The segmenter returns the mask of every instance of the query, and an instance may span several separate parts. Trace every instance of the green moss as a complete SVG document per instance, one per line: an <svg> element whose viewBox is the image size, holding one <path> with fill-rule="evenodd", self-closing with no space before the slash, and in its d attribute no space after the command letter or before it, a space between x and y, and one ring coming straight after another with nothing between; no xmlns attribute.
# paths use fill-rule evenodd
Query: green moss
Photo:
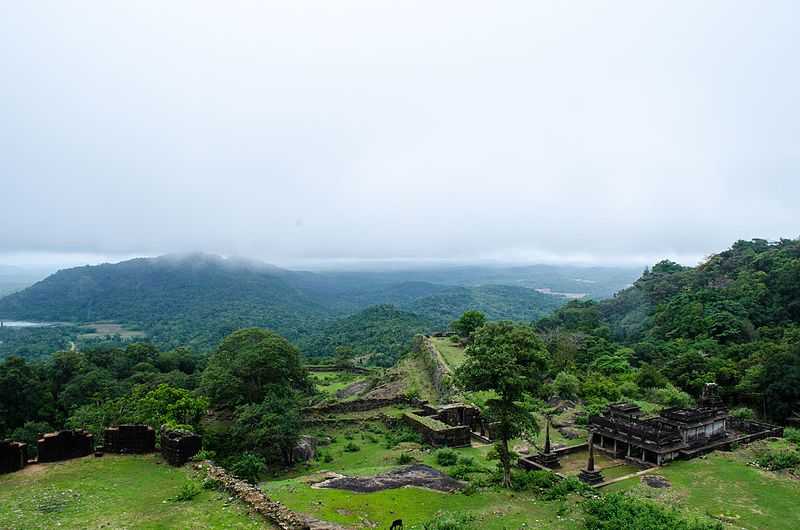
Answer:
<svg viewBox="0 0 800 530"><path fill-rule="evenodd" d="M422 416L415 414L411 412L407 412L403 415L417 422L422 424L435 431L442 431L451 429L452 427L442 422L431 417Z"/></svg>

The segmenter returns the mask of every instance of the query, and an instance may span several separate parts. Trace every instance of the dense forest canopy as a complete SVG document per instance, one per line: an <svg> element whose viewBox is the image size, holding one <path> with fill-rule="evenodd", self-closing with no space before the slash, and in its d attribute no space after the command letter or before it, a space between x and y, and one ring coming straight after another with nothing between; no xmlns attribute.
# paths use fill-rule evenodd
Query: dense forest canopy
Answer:
<svg viewBox="0 0 800 530"><path fill-rule="evenodd" d="M291 271L257 262L199 254L143 259L63 270L15 294L0 299L0 319L67 322L73 325L48 328L0 328L0 357L15 354L32 359L62 348L96 346L77 325L109 320L141 332L160 349L188 347L196 351L212 351L224 337L238 329L254 326L271 329L298 343L306 354L316 356L328 354L343 341L361 352L377 353L383 364L392 364L413 333L434 329L443 329L463 312L474 308L483 312L491 319L531 322L565 303L565 297L537 292L535 288L572 291L580 289L607 294L633 281L635 277L630 269L539 266L533 267L448 267L385 271L317 272ZM371 330L356 330L353 321L366 318ZM379 307L388 305L407 315L402 317ZM124 335L116 342L124 347Z"/></svg>
<svg viewBox="0 0 800 530"><path fill-rule="evenodd" d="M800 240L783 240L772 243L759 239L751 241L738 241L730 249L712 256L699 266L692 268L665 261L656 264L629 288L609 300L571 302L536 324L563 362L587 366L601 359L640 366L658 366L667 378L690 395L697 396L706 382L718 383L726 400L750 405L774 418L783 419L800 405Z"/></svg>

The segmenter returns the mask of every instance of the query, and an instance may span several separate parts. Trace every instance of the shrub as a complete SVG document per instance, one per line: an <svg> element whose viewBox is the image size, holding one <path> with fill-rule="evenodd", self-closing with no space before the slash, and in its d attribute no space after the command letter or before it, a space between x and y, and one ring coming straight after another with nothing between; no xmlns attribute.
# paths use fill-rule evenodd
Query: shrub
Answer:
<svg viewBox="0 0 800 530"><path fill-rule="evenodd" d="M220 480L209 477L203 479L202 488L208 490L221 489L222 484Z"/></svg>
<svg viewBox="0 0 800 530"><path fill-rule="evenodd" d="M265 461L261 456L250 452L247 452L234 459L229 466L232 473L238 477L255 484L265 469Z"/></svg>
<svg viewBox="0 0 800 530"><path fill-rule="evenodd" d="M189 501L193 499L202 492L201 490L195 482L185 482L180 491L174 496L167 499L172 502L184 502Z"/></svg>
<svg viewBox="0 0 800 530"><path fill-rule="evenodd" d="M800 452L793 449L768 449L760 453L756 456L755 463L761 467L769 470L776 471L786 469L792 469L800 465Z"/></svg>
<svg viewBox="0 0 800 530"><path fill-rule="evenodd" d="M512 473L512 489L519 491L541 491L553 487L559 479L558 476L551 472L542 470L536 470L534 471L520 471Z"/></svg>
<svg viewBox="0 0 800 530"><path fill-rule="evenodd" d="M18 427L11 433L10 438L13 440L26 443L29 457L37 457L37 442L40 434L48 433L53 431L53 429L48 423L42 422L26 422L22 427Z"/></svg>
<svg viewBox="0 0 800 530"><path fill-rule="evenodd" d="M800 429L796 428L788 427L784 429L784 438L792 443L800 445Z"/></svg>
<svg viewBox="0 0 800 530"><path fill-rule="evenodd" d="M439 513L433 518L423 523L422 530L473 530L474 516L467 514L446 512L444 513Z"/></svg>
<svg viewBox="0 0 800 530"><path fill-rule="evenodd" d="M390 449L401 443L415 443L422 444L422 439L420 434L406 427L399 427L388 431L384 435L386 439L386 448Z"/></svg>
<svg viewBox="0 0 800 530"><path fill-rule="evenodd" d="M217 455L215 451L203 449L197 453L193 458L194 461L215 460Z"/></svg>
<svg viewBox="0 0 800 530"><path fill-rule="evenodd" d="M693 521L684 518L675 510L668 510L657 505L618 493L588 499L581 504L586 516L584 525L587 530L636 529L682 530L722 530L723 526L718 522Z"/></svg>
<svg viewBox="0 0 800 530"><path fill-rule="evenodd" d="M555 473L549 471L539 470L532 471L519 471L512 474L512 489L519 491L532 491L538 496L546 500L553 500L562 499L572 493L576 493L585 494L592 491L590 487L574 477L563 479L559 478Z"/></svg>
<svg viewBox="0 0 800 530"><path fill-rule="evenodd" d="M663 388L652 389L647 393L648 400L669 407L689 407L693 405L693 400L689 394L677 388L672 384L668 384Z"/></svg>
<svg viewBox="0 0 800 530"><path fill-rule="evenodd" d="M414 462L414 459L410 454L406 453L402 453L398 456L397 461L398 465L406 465L411 463Z"/></svg>
<svg viewBox="0 0 800 530"><path fill-rule="evenodd" d="M753 410L747 407L740 407L730 411L730 416L740 419L747 420L754 418L754 414Z"/></svg>
<svg viewBox="0 0 800 530"><path fill-rule="evenodd" d="M445 448L437 451L436 456L436 461L439 465L446 466L451 466L456 464L458 459L458 453L454 450Z"/></svg>
<svg viewBox="0 0 800 530"><path fill-rule="evenodd" d="M346 444L344 448L344 451L349 452L356 452L360 451L360 446L351 441Z"/></svg>

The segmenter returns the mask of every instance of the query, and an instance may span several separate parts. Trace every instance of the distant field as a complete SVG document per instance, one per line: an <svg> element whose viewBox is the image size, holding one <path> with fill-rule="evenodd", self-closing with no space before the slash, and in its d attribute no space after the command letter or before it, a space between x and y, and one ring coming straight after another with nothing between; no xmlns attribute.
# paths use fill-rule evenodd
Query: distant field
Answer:
<svg viewBox="0 0 800 530"><path fill-rule="evenodd" d="M145 338L146 334L142 331L132 330L127 328L123 325L111 322L96 322L81 326L81 330L87 330L78 337L82 339L95 339L118 335L123 339Z"/></svg>
<svg viewBox="0 0 800 530"><path fill-rule="evenodd" d="M107 455L101 458L89 457L58 463L30 466L22 471L0 476L0 528L21 530L51 528L85 529L89 528L192 529L230 528L235 529L273 529L265 520L249 515L243 504L229 501L228 495L211 490L204 490L189 502L172 502L167 500L179 492L184 484L193 480L200 484L187 468L172 468L155 455L133 456Z"/></svg>
<svg viewBox="0 0 800 530"><path fill-rule="evenodd" d="M431 339L433 343L442 356L449 367L454 370L460 366L465 361L466 356L463 348L453 343L448 337L432 337Z"/></svg>
<svg viewBox="0 0 800 530"><path fill-rule="evenodd" d="M797 503L800 498L800 480L787 474L768 472L748 465L755 448L764 443L741 449L733 453L715 452L705 457L671 463L654 473L665 477L671 484L670 488L658 489L645 486L638 477L606 487L605 491L625 491L632 495L650 499L695 515L710 516L728 523L735 528L774 530L793 530L800 527L800 510ZM786 442L779 441L772 444L782 444Z"/></svg>

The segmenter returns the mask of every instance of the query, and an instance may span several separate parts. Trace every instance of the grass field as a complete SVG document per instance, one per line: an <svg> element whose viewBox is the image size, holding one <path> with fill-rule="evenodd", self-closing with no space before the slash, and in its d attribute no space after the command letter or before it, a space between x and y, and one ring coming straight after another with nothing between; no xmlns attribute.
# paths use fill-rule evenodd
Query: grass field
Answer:
<svg viewBox="0 0 800 530"><path fill-rule="evenodd" d="M81 339L95 339L118 335L125 340L139 338L143 338L147 335L142 331L132 330L127 328L121 324L110 322L95 322L80 327L84 332L78 337Z"/></svg>
<svg viewBox="0 0 800 530"><path fill-rule="evenodd" d="M312 381L315 385L318 391L319 391L327 396L334 397L338 391L342 390L353 383L367 379L365 375L354 374L346 371L326 372L319 372L311 371L309 374Z"/></svg>
<svg viewBox="0 0 800 530"><path fill-rule="evenodd" d="M0 476L0 528L20 530L50 528L91 529L95 528L180 529L267 529L274 528L262 519L249 515L243 505L216 491L201 489L201 493L191 501L179 502L168 501L189 481L200 483L187 468L172 468L155 455L131 456L107 455L101 458L89 457L57 463L30 466L19 472Z"/></svg>
<svg viewBox="0 0 800 530"><path fill-rule="evenodd" d="M797 504L800 499L800 481L786 474L764 471L747 464L758 445L731 453L715 452L703 458L671 463L655 472L668 480L672 486L664 489L651 488L643 484L639 478L630 479L607 487L604 491L625 491L632 495L651 499L668 506L673 506L690 514L711 517L727 523L736 528L774 530L795 529L800 526L800 509Z"/></svg>
<svg viewBox="0 0 800 530"><path fill-rule="evenodd" d="M330 455L331 461L326 463L323 459L317 459L288 473L262 483L261 487L269 496L284 503L290 508L325 520L353 525L360 528L387 528L394 519L403 518L407 529L420 528L420 524L444 511L468 512L476 516L476 528L495 530L510 528L575 528L581 515L580 509L574 506L574 500L564 503L542 501L527 493L516 493L489 488L472 495L443 493L415 487L393 489L370 493L359 493L330 489L312 488L310 484L323 472L331 471L351 476L371 476L398 466L398 457L406 452L413 460L447 472L448 468L437 464L436 451L413 443L402 443L387 449L387 437L381 429L373 427L374 432L356 427L313 431L318 436L333 436L333 443L321 448L322 453ZM485 460L491 446L455 449L462 456L471 456L487 470L496 464ZM351 443L359 446L357 451L349 451L345 448Z"/></svg>
<svg viewBox="0 0 800 530"><path fill-rule="evenodd" d="M564 501L544 501L527 492L508 492L495 487L484 487L469 495L461 493L444 493L411 487L368 493L360 493L311 487L325 471L352 476L370 476L398 467L400 455L405 453L415 461L447 472L452 469L438 464L435 450L413 443L392 444L384 429L375 425L319 430L310 434L332 437L334 441L320 450L330 458L315 460L287 474L277 475L260 485L268 494L293 509L322 519L363 528L383 528L396 518L403 518L407 528L421 528L421 523L447 511L466 512L476 516L476 528L492 530L526 528L581 528L582 511L576 504L580 499L569 497ZM679 510L689 517L721 521L731 528L778 530L795 529L800 523L800 511L796 508L800 493L800 480L788 474L763 471L749 465L755 452L767 441L729 453L718 452L693 460L676 462L652 472L665 477L672 487L660 489L646 486L638 476L604 488L602 494L620 491ZM603 470L606 480L641 471L638 467L611 460L602 452L596 452L596 464ZM496 463L487 459L491 445L454 449L461 456L470 456L488 473ZM563 458L561 472L573 476L585 465L587 452L583 451ZM770 441L770 446L785 445L786 441ZM347 450L348 444L356 444L358 450ZM470 477L489 476L479 473ZM512 445L524 442L516 439Z"/></svg>
<svg viewBox="0 0 800 530"><path fill-rule="evenodd" d="M465 361L466 356L463 348L454 343L447 337L432 337L431 340L444 359L447 365L453 370L459 367Z"/></svg>

